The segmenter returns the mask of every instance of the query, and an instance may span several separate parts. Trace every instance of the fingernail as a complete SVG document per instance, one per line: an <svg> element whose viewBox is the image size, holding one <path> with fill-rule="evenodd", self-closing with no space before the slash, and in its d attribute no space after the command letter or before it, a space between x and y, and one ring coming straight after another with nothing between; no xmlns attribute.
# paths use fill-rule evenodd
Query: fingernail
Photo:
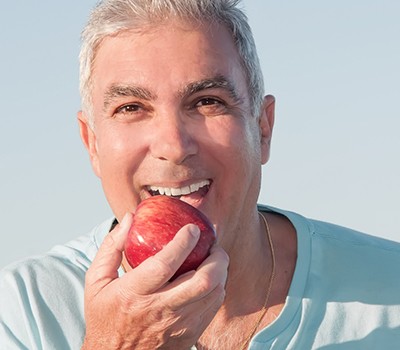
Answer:
<svg viewBox="0 0 400 350"><path fill-rule="evenodd" d="M120 228L121 227L125 229L129 227L127 227L128 225L130 213L126 213L123 218L120 224Z"/></svg>
<svg viewBox="0 0 400 350"><path fill-rule="evenodd" d="M196 239L198 239L200 235L200 230L198 226L193 224L192 223L189 227L189 232L192 236L193 237Z"/></svg>

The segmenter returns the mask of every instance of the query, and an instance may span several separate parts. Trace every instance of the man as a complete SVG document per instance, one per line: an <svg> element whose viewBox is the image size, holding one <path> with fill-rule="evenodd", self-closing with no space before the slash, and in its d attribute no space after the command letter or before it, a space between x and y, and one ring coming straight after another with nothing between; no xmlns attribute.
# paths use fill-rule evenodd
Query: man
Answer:
<svg viewBox="0 0 400 350"><path fill-rule="evenodd" d="M82 140L87 148L94 171L101 180L105 194L115 216L84 236L42 255L3 269L0 282L0 346L6 349L166 349L329 349L394 348L400 341L400 245L276 209L257 205L261 179L261 165L268 162L274 117L274 97L264 96L262 78L253 40L244 15L236 6L238 1L220 0L165 0L161 1L109 0L101 2L94 11L84 32L81 56L81 82L82 110L78 116ZM196 207L209 217L217 232L217 242L210 255L198 269L168 282L199 239L199 229L193 225L184 226L163 250L134 269L129 268L123 254L123 246L137 205L146 198L162 193L173 194Z"/></svg>

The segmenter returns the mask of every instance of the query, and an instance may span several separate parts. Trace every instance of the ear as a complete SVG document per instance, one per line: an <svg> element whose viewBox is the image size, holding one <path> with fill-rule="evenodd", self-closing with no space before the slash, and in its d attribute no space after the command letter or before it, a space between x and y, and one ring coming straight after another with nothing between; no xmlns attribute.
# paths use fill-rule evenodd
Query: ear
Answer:
<svg viewBox="0 0 400 350"><path fill-rule="evenodd" d="M268 95L264 97L263 105L259 119L259 123L261 138L261 155L262 165L268 162L270 155L271 142L275 116L275 99L272 95Z"/></svg>
<svg viewBox="0 0 400 350"><path fill-rule="evenodd" d="M89 154L90 159L93 170L98 177L101 178L101 174L100 170L98 153L96 135L93 129L90 124L87 116L81 111L79 111L77 116L79 125L81 139Z"/></svg>

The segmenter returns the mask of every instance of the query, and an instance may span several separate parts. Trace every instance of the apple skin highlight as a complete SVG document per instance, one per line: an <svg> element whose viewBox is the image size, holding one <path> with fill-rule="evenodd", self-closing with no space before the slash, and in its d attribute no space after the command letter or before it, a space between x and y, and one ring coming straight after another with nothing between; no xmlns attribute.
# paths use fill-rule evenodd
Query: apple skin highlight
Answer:
<svg viewBox="0 0 400 350"><path fill-rule="evenodd" d="M140 203L137 208L125 244L125 255L128 262L133 269L145 260L158 252L167 244L171 241L179 229L187 224L191 223L197 225L200 230L200 237L198 243L171 279L172 280L185 273L192 270L196 270L209 254L211 248L215 241L216 237L213 227L206 216L193 206L176 198L160 195L149 198Z"/></svg>

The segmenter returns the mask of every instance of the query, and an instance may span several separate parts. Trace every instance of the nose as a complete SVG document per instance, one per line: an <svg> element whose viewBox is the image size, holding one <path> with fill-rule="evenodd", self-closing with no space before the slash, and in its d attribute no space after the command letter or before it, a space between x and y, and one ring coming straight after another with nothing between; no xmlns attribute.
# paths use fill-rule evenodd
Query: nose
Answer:
<svg viewBox="0 0 400 350"><path fill-rule="evenodd" d="M150 149L151 155L155 158L168 161L178 165L183 163L188 158L196 154L198 150L198 146L193 134L198 131L193 129L195 126L191 124L189 118L185 119L183 115L159 115L155 120L154 130Z"/></svg>

